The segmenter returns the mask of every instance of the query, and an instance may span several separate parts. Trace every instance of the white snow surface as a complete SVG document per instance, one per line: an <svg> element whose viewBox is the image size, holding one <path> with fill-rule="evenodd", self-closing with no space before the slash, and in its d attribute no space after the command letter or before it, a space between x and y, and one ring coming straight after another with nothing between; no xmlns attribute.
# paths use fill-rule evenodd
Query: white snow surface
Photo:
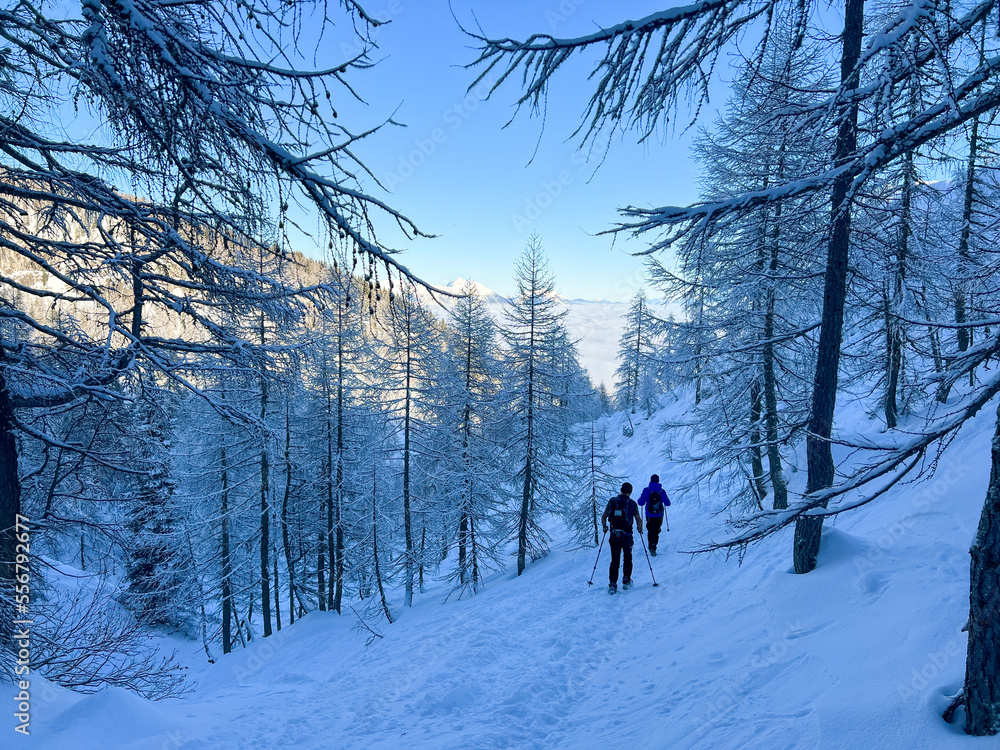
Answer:
<svg viewBox="0 0 1000 750"><path fill-rule="evenodd" d="M668 525L652 565L659 586L654 588L642 549L636 539L635 587L614 597L606 594L608 549L602 551L593 586L587 586L597 551L575 548L558 522L551 523L552 552L516 578L514 563L475 597L445 602L447 584L435 582L404 611L401 590L392 595L396 624L373 623L384 637L367 646L352 614L316 613L208 666L198 644L183 643L196 687L189 697L153 703L117 689L82 697L33 677L32 735L3 741L3 747L64 748L469 748L876 749L998 748L1000 739L966 737L962 712L951 726L940 715L963 683L969 554L988 479L992 408L986 408L960 433L931 482L898 488L868 507L827 523L817 570L801 577L790 572L791 529L749 550L742 562L719 554L690 556L681 552L726 535L719 497L672 494ZM665 461L658 424L682 417L687 402L666 397L665 407L623 439L620 414L609 418L614 443L620 443L617 470L640 489L655 471L670 492L692 469ZM859 404L839 409L841 431L878 432ZM804 482L804 460L792 476L793 488ZM3 685L0 700L13 705L11 687Z"/></svg>

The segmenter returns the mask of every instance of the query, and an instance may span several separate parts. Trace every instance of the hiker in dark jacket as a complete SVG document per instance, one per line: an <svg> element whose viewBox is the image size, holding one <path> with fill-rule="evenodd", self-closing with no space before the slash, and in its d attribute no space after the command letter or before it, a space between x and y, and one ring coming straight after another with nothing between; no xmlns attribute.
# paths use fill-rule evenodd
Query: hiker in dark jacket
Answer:
<svg viewBox="0 0 1000 750"><path fill-rule="evenodd" d="M610 523L611 533L609 542L612 556L609 571L609 593L613 594L617 592L617 583L620 560L624 551L623 588L628 589L632 584L631 575L633 566L632 553L633 540L632 533L632 522L634 518L638 532L642 534L642 526L637 504L629 497L634 487L626 481L621 487L621 494L609 501L602 516L602 526L606 534Z"/></svg>
<svg viewBox="0 0 1000 750"><path fill-rule="evenodd" d="M671 505L670 500L659 481L658 475L653 474L649 485L642 492L638 502L638 506L644 506L645 510L646 523L649 552L656 557L658 541L663 522L666 507Z"/></svg>

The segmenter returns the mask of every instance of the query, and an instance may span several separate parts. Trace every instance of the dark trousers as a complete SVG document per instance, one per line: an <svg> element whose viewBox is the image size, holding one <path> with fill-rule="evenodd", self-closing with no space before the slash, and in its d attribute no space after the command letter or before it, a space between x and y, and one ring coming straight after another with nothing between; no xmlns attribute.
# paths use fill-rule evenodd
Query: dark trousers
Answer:
<svg viewBox="0 0 1000 750"><path fill-rule="evenodd" d="M619 567L622 555L624 551L624 560L623 581L630 581L633 565L632 554L633 538L631 533L619 533L612 530L610 538L611 561L609 571L609 577L610 583L617 583Z"/></svg>
<svg viewBox="0 0 1000 750"><path fill-rule="evenodd" d="M656 551L659 537L663 522L663 518L647 517L646 522L648 544L651 552Z"/></svg>

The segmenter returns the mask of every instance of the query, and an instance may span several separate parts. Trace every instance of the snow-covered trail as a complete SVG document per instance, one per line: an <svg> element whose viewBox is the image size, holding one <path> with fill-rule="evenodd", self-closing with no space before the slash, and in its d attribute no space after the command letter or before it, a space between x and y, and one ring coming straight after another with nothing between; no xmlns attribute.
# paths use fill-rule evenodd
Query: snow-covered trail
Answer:
<svg viewBox="0 0 1000 750"><path fill-rule="evenodd" d="M447 590L438 582L406 612L395 597L396 624L378 626L385 637L365 647L366 635L352 629L354 617L317 613L203 670L190 697L152 704L118 690L57 702L60 712L39 723L27 747L56 748L548 748L928 748L1000 747L997 738L971 739L939 719L948 697L960 688L964 672L969 546L986 486L989 419L955 441L962 462L943 492L905 489L863 512L828 525L817 571L800 577L790 571L790 531L749 551L742 564L720 555L680 555L717 534L720 521L692 500L679 500L668 510L672 530L661 535L661 554L651 560L660 586L653 589L645 556L636 539L634 589L613 597L606 593L608 551L605 545L592 588L587 585L596 550L576 548L558 536L549 556L530 565L523 576L499 575L476 597L442 604ZM652 424L646 423L623 445L619 465L637 485L659 462Z"/></svg>

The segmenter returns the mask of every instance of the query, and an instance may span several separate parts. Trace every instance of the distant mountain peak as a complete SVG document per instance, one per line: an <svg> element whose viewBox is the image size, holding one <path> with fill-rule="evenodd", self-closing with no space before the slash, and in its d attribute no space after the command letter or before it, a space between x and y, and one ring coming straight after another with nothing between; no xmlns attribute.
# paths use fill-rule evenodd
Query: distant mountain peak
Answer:
<svg viewBox="0 0 1000 750"><path fill-rule="evenodd" d="M473 280L458 277L442 288L447 291L454 294L462 294L469 284L486 302L508 302L509 298L494 291L485 285Z"/></svg>

